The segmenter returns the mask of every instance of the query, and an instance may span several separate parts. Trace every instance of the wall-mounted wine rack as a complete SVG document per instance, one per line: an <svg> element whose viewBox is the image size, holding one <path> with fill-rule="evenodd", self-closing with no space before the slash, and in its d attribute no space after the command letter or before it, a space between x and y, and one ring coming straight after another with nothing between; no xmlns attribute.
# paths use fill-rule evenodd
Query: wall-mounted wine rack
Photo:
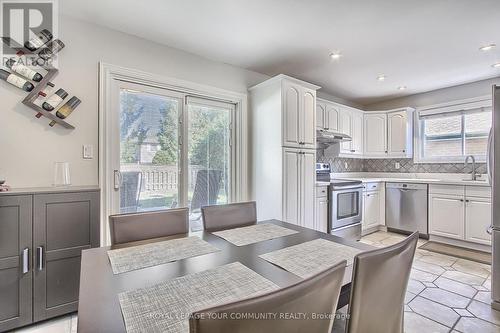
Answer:
<svg viewBox="0 0 500 333"><path fill-rule="evenodd" d="M41 81L37 83L33 90L22 100L22 103L32 109L36 112L67 129L76 129L73 125L58 117L53 113L47 111L41 107L33 103L40 95L39 93L46 87L48 83L52 81L58 73L58 69L54 67L47 63L39 66L47 72L43 77ZM4 44L15 50L18 54L22 54L26 55L35 53L22 46L14 47L11 46L11 41L9 37L1 37Z"/></svg>

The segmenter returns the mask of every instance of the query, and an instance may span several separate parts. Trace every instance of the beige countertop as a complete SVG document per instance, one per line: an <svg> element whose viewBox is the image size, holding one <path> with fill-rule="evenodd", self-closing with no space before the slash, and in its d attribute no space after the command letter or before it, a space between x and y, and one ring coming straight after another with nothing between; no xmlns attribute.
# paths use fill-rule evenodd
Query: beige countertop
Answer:
<svg viewBox="0 0 500 333"><path fill-rule="evenodd" d="M8 191L4 192L0 192L0 196L9 195L15 195L38 194L60 193L81 192L98 191L100 190L99 186L95 185L89 186L75 186L53 187L45 187L23 188L12 188Z"/></svg>
<svg viewBox="0 0 500 333"><path fill-rule="evenodd" d="M394 177L372 176L374 177L366 176L368 177L356 176L340 175L335 177L336 178L341 179L358 180L364 183L377 182L386 182L409 183L432 184L446 185L477 186L490 187L489 183L485 180L477 180L477 181L458 179L452 179L428 178ZM330 184L328 182L324 182L318 181L315 186L327 186Z"/></svg>

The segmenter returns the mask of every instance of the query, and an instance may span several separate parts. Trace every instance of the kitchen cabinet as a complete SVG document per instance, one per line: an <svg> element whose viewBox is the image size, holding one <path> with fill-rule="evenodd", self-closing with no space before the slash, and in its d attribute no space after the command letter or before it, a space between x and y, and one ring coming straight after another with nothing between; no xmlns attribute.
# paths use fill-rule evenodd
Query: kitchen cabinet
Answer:
<svg viewBox="0 0 500 333"><path fill-rule="evenodd" d="M283 217L284 221L308 228L315 229L315 224L314 214L315 208L315 155L313 151L285 148L283 154L284 165L283 202Z"/></svg>
<svg viewBox="0 0 500 333"><path fill-rule="evenodd" d="M315 215L315 222L314 229L318 231L328 233L328 186L322 186L320 187L316 187L316 192Z"/></svg>
<svg viewBox="0 0 500 333"><path fill-rule="evenodd" d="M491 245L491 235L486 231L491 224L491 199L487 198L483 198L467 197L465 202L466 210L466 221L465 240L487 245Z"/></svg>
<svg viewBox="0 0 500 333"><path fill-rule="evenodd" d="M380 223L380 195L378 191L371 191L363 193L364 212L363 217L362 229L365 230L377 227Z"/></svg>
<svg viewBox="0 0 500 333"><path fill-rule="evenodd" d="M316 106L316 128L319 129L334 131L336 132L339 131L339 111L341 106L335 103L318 99Z"/></svg>
<svg viewBox="0 0 500 333"><path fill-rule="evenodd" d="M340 110L339 120L340 119L339 125L339 129L341 133L351 136L352 141L342 142L340 148L340 152L342 156L362 157L363 153L363 114L361 111L351 108L346 107Z"/></svg>
<svg viewBox="0 0 500 333"><path fill-rule="evenodd" d="M339 124L340 132L347 135L352 137L352 113L350 110L346 109L342 109L339 116ZM348 155L352 153L351 149L352 145L352 141L345 141L340 143L340 153L346 155Z"/></svg>
<svg viewBox="0 0 500 333"><path fill-rule="evenodd" d="M78 302L81 250L99 246L99 192L95 190L85 191L66 191L59 193L29 193L21 195L0 194L0 296L0 331L6 330L76 311Z"/></svg>
<svg viewBox="0 0 500 333"><path fill-rule="evenodd" d="M465 229L465 220L464 201L463 196L439 194L429 194L429 233L435 235L457 239L464 239Z"/></svg>
<svg viewBox="0 0 500 333"><path fill-rule="evenodd" d="M403 110L405 111L387 112L387 151L389 157L411 157L412 151L412 124L411 111ZM408 119L408 115L410 115L410 119Z"/></svg>
<svg viewBox="0 0 500 333"><path fill-rule="evenodd" d="M318 101L316 105L316 128L319 129L325 129L327 128L326 119L326 103L324 102Z"/></svg>
<svg viewBox="0 0 500 333"><path fill-rule="evenodd" d="M387 156L387 113L368 113L364 115L364 156Z"/></svg>

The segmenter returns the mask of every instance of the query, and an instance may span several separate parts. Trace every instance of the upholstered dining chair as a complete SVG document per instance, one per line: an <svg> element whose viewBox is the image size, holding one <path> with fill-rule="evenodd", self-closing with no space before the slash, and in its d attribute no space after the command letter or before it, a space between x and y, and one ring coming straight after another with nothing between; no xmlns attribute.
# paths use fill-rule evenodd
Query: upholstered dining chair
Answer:
<svg viewBox="0 0 500 333"><path fill-rule="evenodd" d="M203 226L206 231L215 231L252 225L257 223L256 206L255 200L250 202L232 203L233 204L206 206L201 208L203 221Z"/></svg>
<svg viewBox="0 0 500 333"><path fill-rule="evenodd" d="M188 208L173 209L135 213L119 214L109 216L109 220L111 239L113 245L118 244L148 239L168 236L177 234L188 233L189 226L188 215Z"/></svg>
<svg viewBox="0 0 500 333"><path fill-rule="evenodd" d="M361 253L354 257L352 285L348 311L347 332L352 333L377 332L390 333L403 333L404 300L418 239L418 232L415 232L404 240L394 245Z"/></svg>
<svg viewBox="0 0 500 333"><path fill-rule="evenodd" d="M193 313L189 320L190 333L252 333L259 332L263 333L292 332L319 332L326 333L331 331L346 266L346 260L314 276L301 281L291 286L262 295L199 311ZM269 319L235 319L248 314L257 316L266 314ZM287 318L286 315L296 314L305 313L308 318L293 319ZM324 315L322 319L314 318L314 314Z"/></svg>

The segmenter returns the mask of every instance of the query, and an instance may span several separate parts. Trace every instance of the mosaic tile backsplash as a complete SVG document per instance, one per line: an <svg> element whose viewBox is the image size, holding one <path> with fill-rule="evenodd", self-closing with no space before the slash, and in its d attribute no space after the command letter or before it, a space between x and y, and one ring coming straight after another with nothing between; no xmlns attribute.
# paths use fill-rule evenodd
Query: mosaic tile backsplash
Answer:
<svg viewBox="0 0 500 333"><path fill-rule="evenodd" d="M471 165L466 167L464 163L449 163L429 164L413 163L413 159L359 159L331 157L322 156L318 153L318 162L325 163L330 163L332 167L332 172L380 172L403 173L469 173L473 170ZM476 165L478 173L485 174L487 171L485 163L477 163ZM396 166L397 161L400 165L400 169L396 169Z"/></svg>

